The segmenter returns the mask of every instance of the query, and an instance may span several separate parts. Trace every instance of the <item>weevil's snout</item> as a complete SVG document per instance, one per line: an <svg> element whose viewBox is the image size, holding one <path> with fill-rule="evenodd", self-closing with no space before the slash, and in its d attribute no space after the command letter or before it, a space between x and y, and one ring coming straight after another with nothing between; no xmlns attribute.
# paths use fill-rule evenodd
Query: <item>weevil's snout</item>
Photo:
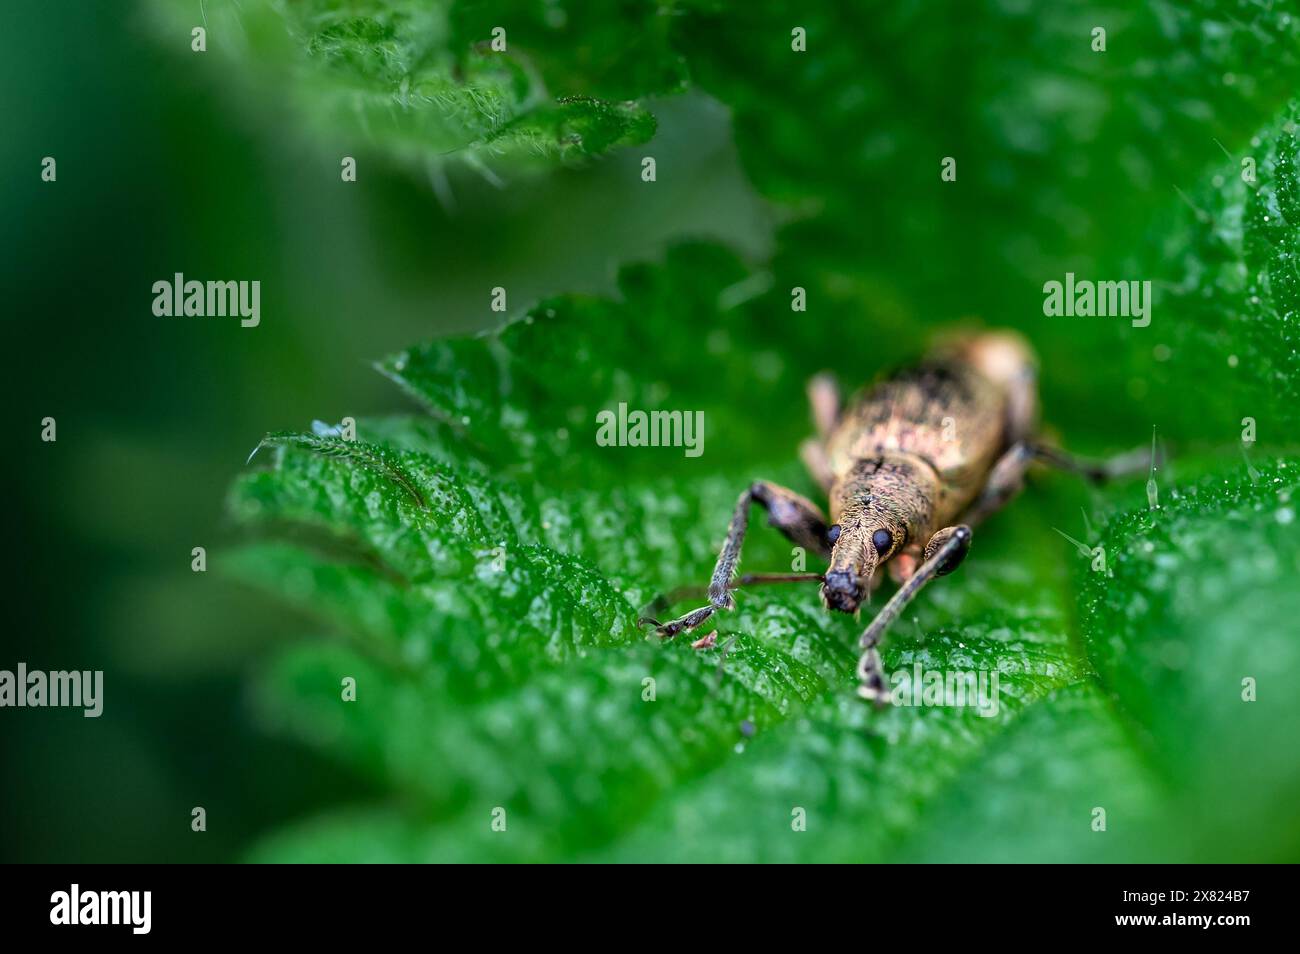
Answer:
<svg viewBox="0 0 1300 954"><path fill-rule="evenodd" d="M854 573L848 570L839 570L826 573L822 589L822 596L826 606L831 609L847 613L855 613L862 602L863 594L859 579Z"/></svg>

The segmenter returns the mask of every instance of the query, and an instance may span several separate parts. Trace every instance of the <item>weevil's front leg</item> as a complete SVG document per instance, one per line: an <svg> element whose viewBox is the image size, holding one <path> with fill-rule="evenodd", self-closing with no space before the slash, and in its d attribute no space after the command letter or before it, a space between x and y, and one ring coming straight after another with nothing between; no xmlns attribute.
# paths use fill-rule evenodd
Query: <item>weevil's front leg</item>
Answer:
<svg viewBox="0 0 1300 954"><path fill-rule="evenodd" d="M834 376L828 372L821 372L810 379L807 385L807 393L816 437L804 441L800 447L800 456L807 470L824 492L829 492L834 481L834 476L826 449L826 442L840 422L843 410L842 394Z"/></svg>
<svg viewBox="0 0 1300 954"><path fill-rule="evenodd" d="M659 624L652 620L642 620L656 625L658 634L667 638L700 625L718 610L734 608L734 601L731 595L732 579L740 558L742 544L747 530L751 505L757 502L768 511L770 524L799 546L829 558L826 519L816 505L790 490L770 482L760 481L751 485L739 497L708 588L709 604L667 623ZM808 579L817 579L816 574L807 574Z"/></svg>
<svg viewBox="0 0 1300 954"><path fill-rule="evenodd" d="M868 626L860 639L861 653L857 673L860 680L859 695L882 707L887 696L883 669L877 647L884 633L927 582L936 577L955 571L969 550L972 537L971 528L963 524L942 529L931 538L925 549L925 561L899 588Z"/></svg>
<svg viewBox="0 0 1300 954"><path fill-rule="evenodd" d="M972 526L977 525L993 513L1005 506L1024 486L1024 478L1029 466L1035 460L1035 448L1026 442L1017 442L1010 447L994 465L981 493L963 516L963 522Z"/></svg>
<svg viewBox="0 0 1300 954"><path fill-rule="evenodd" d="M1149 466L1160 467L1164 461L1153 449L1149 452L1144 445L1105 460L1082 458L1060 449L1043 444L1033 444L1033 451L1038 460L1097 482L1145 473Z"/></svg>
<svg viewBox="0 0 1300 954"><path fill-rule="evenodd" d="M824 443L838 425L842 414L843 402L840 388L834 376L829 372L822 371L811 378L807 385L807 393L814 425L818 439Z"/></svg>
<svg viewBox="0 0 1300 954"><path fill-rule="evenodd" d="M809 438L800 444L800 457L806 469L824 492L829 493L834 483L834 474L832 470L825 446L819 439Z"/></svg>

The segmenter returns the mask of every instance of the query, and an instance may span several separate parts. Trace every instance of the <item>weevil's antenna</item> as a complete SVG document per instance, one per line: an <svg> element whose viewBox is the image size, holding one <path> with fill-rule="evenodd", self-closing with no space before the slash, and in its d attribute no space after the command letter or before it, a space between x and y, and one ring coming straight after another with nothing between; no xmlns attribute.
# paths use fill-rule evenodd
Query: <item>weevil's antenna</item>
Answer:
<svg viewBox="0 0 1300 954"><path fill-rule="evenodd" d="M864 631L860 641L862 652L856 673L863 684L859 687L859 695L880 704L882 700L883 676L876 647L885 632L927 582L939 575L947 562L969 543L971 532L966 526L959 526L954 534L939 547L893 595Z"/></svg>
<svg viewBox="0 0 1300 954"><path fill-rule="evenodd" d="M705 598L708 593L708 586L684 586L657 596L641 609L638 625L651 625L657 627L662 625L652 614L664 612L674 604L684 600ZM727 583L728 590L744 587L780 583L824 582L824 575L819 573L753 573L738 576ZM685 628L692 628L712 615L716 607L711 604L696 610L700 618Z"/></svg>

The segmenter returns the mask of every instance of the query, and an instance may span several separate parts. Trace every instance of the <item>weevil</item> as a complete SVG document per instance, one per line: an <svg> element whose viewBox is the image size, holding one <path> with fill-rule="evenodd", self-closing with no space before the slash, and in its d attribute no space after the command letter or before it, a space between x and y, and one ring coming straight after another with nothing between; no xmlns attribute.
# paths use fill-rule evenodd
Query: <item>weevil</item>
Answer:
<svg viewBox="0 0 1300 954"><path fill-rule="evenodd" d="M971 547L974 527L1007 504L1022 488L1029 465L1039 461L1099 480L1139 471L1145 462L1138 451L1101 462L1085 461L1048 444L1040 438L1036 358L1025 340L1011 331L990 331L947 338L916 365L889 374L843 403L835 377L824 371L807 384L815 435L799 448L804 464L828 498L830 517L806 497L770 481L755 481L739 495L707 592L709 603L665 624L648 617L641 619L666 638L696 627L721 610L734 608L734 588L768 583L819 582L822 602L829 610L855 614L881 581L885 569L899 588L868 625L860 638L859 695L883 705L886 684L877 647L885 631L929 581L958 569ZM797 545L829 562L825 573L751 574L735 576L753 504L765 508L770 524Z"/></svg>

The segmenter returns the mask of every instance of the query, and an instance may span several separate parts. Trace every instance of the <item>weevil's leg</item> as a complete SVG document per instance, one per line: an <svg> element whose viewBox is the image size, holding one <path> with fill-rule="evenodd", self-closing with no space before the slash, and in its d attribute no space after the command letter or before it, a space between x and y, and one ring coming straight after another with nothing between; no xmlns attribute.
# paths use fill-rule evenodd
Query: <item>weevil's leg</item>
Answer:
<svg viewBox="0 0 1300 954"><path fill-rule="evenodd" d="M814 425L818 438L824 442L838 425L842 412L842 395L838 384L831 372L820 372L811 378L807 385L807 393Z"/></svg>
<svg viewBox="0 0 1300 954"><path fill-rule="evenodd" d="M933 536L925 548L925 562L900 587L864 631L860 641L862 651L857 672L860 680L859 695L882 706L886 696L884 675L877 647L884 633L926 583L935 577L945 575L957 568L969 550L972 534L970 527L963 524L942 529Z"/></svg>
<svg viewBox="0 0 1300 954"><path fill-rule="evenodd" d="M1150 462L1148 448L1141 447L1105 461L1092 461L1075 457L1067 452L1041 444L1021 441L1012 445L995 464L981 494L962 517L965 523L975 526L1004 506L1023 488L1025 475L1030 465L1036 461L1045 462L1096 481L1102 481L1126 475L1145 473Z"/></svg>
<svg viewBox="0 0 1300 954"><path fill-rule="evenodd" d="M1010 447L994 465L981 493L962 516L963 522L973 527L1004 506L1023 488L1025 475L1035 456L1034 447L1024 442L1017 442Z"/></svg>
<svg viewBox="0 0 1300 954"><path fill-rule="evenodd" d="M860 697L874 703L877 708L883 708L887 696L886 685L882 662L875 644L867 645L863 643L863 649L857 669L857 675L860 681L858 692Z"/></svg>
<svg viewBox="0 0 1300 954"><path fill-rule="evenodd" d="M708 588L709 604L667 623L656 624L659 636L667 638L699 625L710 617L717 610L735 607L730 593L732 578L739 561L743 542L748 526L750 506L757 502L769 512L769 523L793 542L826 558L830 556L830 546L826 539L828 527L824 515L812 502L788 489L767 481L759 481L751 485L739 497Z"/></svg>
<svg viewBox="0 0 1300 954"><path fill-rule="evenodd" d="M1038 460L1097 482L1128 476L1146 473L1149 466L1161 467L1163 463L1162 457L1153 457L1149 449L1143 445L1105 460L1096 460L1078 457L1063 450L1043 444L1033 444L1033 450Z"/></svg>
<svg viewBox="0 0 1300 954"><path fill-rule="evenodd" d="M1037 369L1027 364L1016 373L1008 385L1007 425L1010 442L1030 441L1037 430L1039 413Z"/></svg>
<svg viewBox="0 0 1300 954"><path fill-rule="evenodd" d="M808 381L807 391L813 422L817 436L801 443L800 456L806 468L824 492L828 492L835 481L826 451L825 443L839 423L842 415L842 396L834 376L828 372L821 372Z"/></svg>
<svg viewBox="0 0 1300 954"><path fill-rule="evenodd" d="M825 446L819 439L809 438L801 443L800 450L800 455L805 467L824 492L829 493L834 481L834 477L826 451Z"/></svg>
<svg viewBox="0 0 1300 954"><path fill-rule="evenodd" d="M1008 502L1023 488L1025 475L1030 465L1036 461L1047 463L1078 474L1094 481L1102 481L1127 475L1145 473L1150 463L1148 448L1140 447L1105 461L1095 461L1079 458L1059 449L1042 444L1021 441L1012 445L995 464L981 494L963 516L964 522L972 526L977 525Z"/></svg>

